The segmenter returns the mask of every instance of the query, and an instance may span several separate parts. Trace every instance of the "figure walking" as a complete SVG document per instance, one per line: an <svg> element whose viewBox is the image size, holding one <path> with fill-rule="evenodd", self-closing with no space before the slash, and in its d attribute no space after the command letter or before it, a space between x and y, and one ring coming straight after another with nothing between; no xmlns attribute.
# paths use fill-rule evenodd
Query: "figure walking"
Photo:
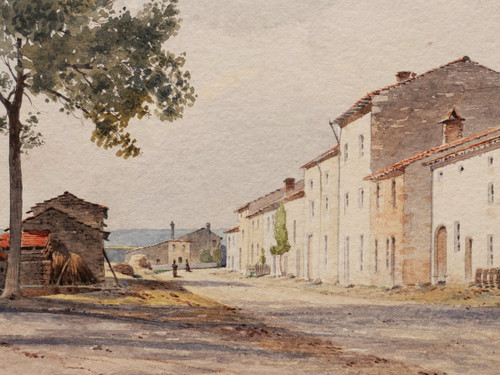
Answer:
<svg viewBox="0 0 500 375"><path fill-rule="evenodd" d="M189 261L190 260L186 259L186 264L185 266L186 272L192 272L190 266Z"/></svg>
<svg viewBox="0 0 500 375"><path fill-rule="evenodd" d="M173 277L178 277L177 273L178 265L177 266L176 262L174 258L172 265Z"/></svg>

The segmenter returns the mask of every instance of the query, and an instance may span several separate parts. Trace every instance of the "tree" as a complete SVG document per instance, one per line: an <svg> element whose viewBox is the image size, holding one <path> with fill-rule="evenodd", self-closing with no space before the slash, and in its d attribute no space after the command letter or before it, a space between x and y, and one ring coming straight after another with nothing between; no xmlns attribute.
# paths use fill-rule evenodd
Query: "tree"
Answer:
<svg viewBox="0 0 500 375"><path fill-rule="evenodd" d="M288 240L288 231L286 225L286 211L284 207L284 203L280 201L280 204L275 216L274 231L274 237L276 241L276 245L271 247L270 251L272 255L279 255L280 274L283 275L282 260L282 256L289 251L291 247Z"/></svg>
<svg viewBox="0 0 500 375"><path fill-rule="evenodd" d="M213 257L213 261L216 262L218 267L220 267L222 263L223 254L220 244L215 250L214 248L212 259Z"/></svg>
<svg viewBox="0 0 500 375"><path fill-rule="evenodd" d="M263 247L261 250L261 255L259 261L262 266L264 266L266 263L265 249Z"/></svg>
<svg viewBox="0 0 500 375"><path fill-rule="evenodd" d="M92 121L94 127L91 140L106 149L117 148L116 155L125 158L138 156L141 150L126 129L132 118L140 119L153 113L162 120L172 121L182 117L184 108L194 104L195 98L189 72L183 70L185 54L177 56L163 49L164 42L176 35L179 27L177 0L158 0L145 2L142 10L133 16L125 7L118 11L114 7L115 0L0 0L0 55L6 71L0 74L0 101L6 109L5 115L0 114L0 128L9 135L10 215L10 248L4 297L14 297L20 294L19 275L21 238L22 196L21 154L23 146L36 145L38 138L32 127L38 120L34 114L26 121L21 119L21 110L24 97L45 95L47 104L51 101L60 103L62 112L82 114L84 118Z"/></svg>

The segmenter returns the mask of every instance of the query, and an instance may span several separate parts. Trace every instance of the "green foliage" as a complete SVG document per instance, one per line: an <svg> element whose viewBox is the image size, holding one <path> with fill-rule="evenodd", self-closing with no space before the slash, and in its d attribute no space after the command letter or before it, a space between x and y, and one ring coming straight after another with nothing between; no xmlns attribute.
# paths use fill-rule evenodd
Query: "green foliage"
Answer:
<svg viewBox="0 0 500 375"><path fill-rule="evenodd" d="M158 0L145 2L142 10L133 16L125 7L119 11L113 10L114 0L0 0L0 55L7 63L11 77L0 75L0 90L5 93L12 88L12 77L18 84L21 71L25 89L35 95L44 94L48 99L61 104L61 111L68 113L79 111L96 125L90 140L105 148L118 148L117 155L125 158L139 155L140 151L135 139L125 130L131 120L154 114L162 120L172 121L183 117L184 107L193 105L195 100L194 90L190 83L190 73L184 70L185 54L177 56L161 48L166 41L178 33L180 20L176 0Z"/></svg>
<svg viewBox="0 0 500 375"><path fill-rule="evenodd" d="M207 250L203 250L200 255L200 262L205 263L210 263L214 262L214 259L209 249L205 249Z"/></svg>
<svg viewBox="0 0 500 375"><path fill-rule="evenodd" d="M288 231L286 225L286 211L284 207L284 203L280 201L280 205L276 213L275 219L274 230L274 237L276 241L276 245L271 247L270 251L272 255L279 255L280 259L280 271L283 275L282 264L282 256L289 251L291 247L288 240Z"/></svg>
<svg viewBox="0 0 500 375"><path fill-rule="evenodd" d="M213 258L213 261L217 263L218 267L220 267L221 266L223 254L220 245L219 245L217 249L214 250L212 258Z"/></svg>
<svg viewBox="0 0 500 375"><path fill-rule="evenodd" d="M265 265L266 263L265 249L263 247L261 250L261 255L259 260L261 265Z"/></svg>

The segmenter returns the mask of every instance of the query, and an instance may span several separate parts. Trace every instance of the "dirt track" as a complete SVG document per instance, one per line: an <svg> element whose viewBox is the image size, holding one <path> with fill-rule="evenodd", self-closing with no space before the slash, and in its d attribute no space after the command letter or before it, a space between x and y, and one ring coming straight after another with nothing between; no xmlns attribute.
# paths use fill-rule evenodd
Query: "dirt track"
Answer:
<svg viewBox="0 0 500 375"><path fill-rule="evenodd" d="M434 362L421 360L420 344L413 338L416 326L407 331L408 325L386 325L386 333L382 335L378 315L389 313L385 309L401 305L396 302L372 305L367 300L331 296L309 290L307 284L279 280L271 287L266 280L248 280L221 270L217 272L207 270L193 272L174 282L159 282L130 288L124 296L123 292L91 295L84 301L35 299L0 303L0 367L9 374L163 374L168 373L191 374L221 373L226 374L404 374L442 373L446 368L448 373L457 373L447 361L442 361L443 366L434 366ZM412 356L407 346L398 351L380 349L404 339L403 332L409 342L417 343ZM175 305L157 306L154 302L163 294L178 300ZM139 299L128 300L127 306L108 302L130 297L130 293ZM231 306L189 295L189 291L196 292ZM477 325L485 323L485 330L498 327L489 318ZM366 319L367 312L377 308L373 323ZM494 353L483 359L499 360ZM367 347L359 347L358 342L366 342ZM425 340L432 342L428 335L423 334Z"/></svg>

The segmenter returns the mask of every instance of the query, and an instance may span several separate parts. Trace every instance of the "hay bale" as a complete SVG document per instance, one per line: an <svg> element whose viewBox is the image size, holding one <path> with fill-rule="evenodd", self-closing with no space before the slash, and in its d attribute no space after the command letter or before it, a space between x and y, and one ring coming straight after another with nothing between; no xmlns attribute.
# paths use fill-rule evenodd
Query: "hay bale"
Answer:
<svg viewBox="0 0 500 375"><path fill-rule="evenodd" d="M128 276L133 276L134 274L134 269L129 264L125 263L119 263L115 265L114 264L113 269L114 271Z"/></svg>
<svg viewBox="0 0 500 375"><path fill-rule="evenodd" d="M66 257L62 254L58 253L54 253L52 259L52 266L51 281L58 285L92 284L96 282L96 279L83 259L79 254L71 253Z"/></svg>
<svg viewBox="0 0 500 375"><path fill-rule="evenodd" d="M129 263L136 271L139 269L147 269L151 270L152 268L151 264L147 259L145 255L141 254L136 254L131 257Z"/></svg>

